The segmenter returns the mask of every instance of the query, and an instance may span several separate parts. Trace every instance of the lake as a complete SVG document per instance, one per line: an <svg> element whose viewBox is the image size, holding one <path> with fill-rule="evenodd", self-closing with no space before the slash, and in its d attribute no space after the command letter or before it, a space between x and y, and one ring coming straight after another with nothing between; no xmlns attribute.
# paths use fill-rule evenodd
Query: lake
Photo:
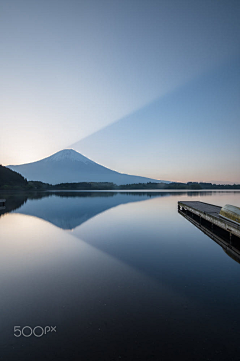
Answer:
<svg viewBox="0 0 240 361"><path fill-rule="evenodd" d="M0 198L6 198L6 208L0 211L0 275L1 291L0 342L1 350L0 361L57 360L110 360L239 360L240 348L240 264L224 252L221 247L178 213L177 201L195 200L222 206L226 204L240 205L240 191L212 191L190 192L182 191L144 192L66 192L44 193L0 193Z"/></svg>

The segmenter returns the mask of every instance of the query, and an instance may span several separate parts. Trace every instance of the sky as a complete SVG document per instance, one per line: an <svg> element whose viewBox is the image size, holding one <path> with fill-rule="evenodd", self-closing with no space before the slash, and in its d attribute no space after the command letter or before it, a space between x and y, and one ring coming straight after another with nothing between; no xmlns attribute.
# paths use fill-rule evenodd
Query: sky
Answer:
<svg viewBox="0 0 240 361"><path fill-rule="evenodd" d="M176 181L221 181L240 183L240 36L240 1L188 0L40 0L0 0L0 70L1 76L0 93L0 163L4 165L27 163L41 159L65 148L74 148L93 160L120 172Z"/></svg>

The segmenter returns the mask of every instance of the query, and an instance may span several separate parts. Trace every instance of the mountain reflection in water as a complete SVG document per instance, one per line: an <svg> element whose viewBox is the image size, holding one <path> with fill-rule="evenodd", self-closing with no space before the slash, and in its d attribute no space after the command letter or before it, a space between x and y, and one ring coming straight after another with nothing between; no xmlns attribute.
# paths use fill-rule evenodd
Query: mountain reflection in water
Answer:
<svg viewBox="0 0 240 361"><path fill-rule="evenodd" d="M240 192L184 192L107 192L1 193L0 198L6 199L6 208L0 212L0 253L1 315L0 360L38 361L69 360L86 360L90 361L107 360L175 360L177 354L181 359L200 361L210 359L216 361L238 361L240 351L238 326L240 322L239 304L240 300L239 280L240 276L240 265L227 256L218 245L178 213L177 201L199 200L218 205L229 203L238 205L240 201ZM45 335L40 339L36 337L14 337L13 332L15 324L20 327L57 326L57 333Z"/></svg>
<svg viewBox="0 0 240 361"><path fill-rule="evenodd" d="M71 230L79 226L93 217L111 208L124 204L143 201L151 198L158 197L178 196L186 194L189 196L197 196L200 192L114 192L105 192L41 192L6 194L2 194L2 196L6 201L6 208L0 212L0 217L5 213L14 212L37 217L49 222L62 229L67 230ZM211 191L202 192L201 191L201 196L213 194Z"/></svg>

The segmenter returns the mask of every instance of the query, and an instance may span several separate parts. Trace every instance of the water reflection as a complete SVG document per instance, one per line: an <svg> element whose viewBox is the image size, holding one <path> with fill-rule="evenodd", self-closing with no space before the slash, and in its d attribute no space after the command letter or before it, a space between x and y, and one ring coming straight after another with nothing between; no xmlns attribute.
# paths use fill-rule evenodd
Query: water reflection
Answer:
<svg viewBox="0 0 240 361"><path fill-rule="evenodd" d="M195 192L181 192L177 191L173 192L144 192L134 191L132 192L42 192L20 193L11 194L9 193L1 193L1 198L6 199L6 205L5 209L0 210L0 215L14 211L18 213L37 217L45 220L60 228L67 230L71 230L79 226L93 217L107 210L120 205L129 203L142 201L157 197L167 197L171 196L176 197L187 195L189 197L195 197L201 195L201 197L212 195L213 191Z"/></svg>
<svg viewBox="0 0 240 361"><path fill-rule="evenodd" d="M35 360L95 360L174 360L177 353L184 359L201 361L208 358L216 361L237 360L240 351L238 325L240 321L239 305L240 301L239 279L240 267L222 252L219 246L177 213L177 202L192 196L214 204L239 203L240 193L184 192L126 192L82 193L34 194L17 196L15 205L12 196L1 195L9 204L8 212L0 220L0 267L1 299L0 308L1 326L0 333L1 361L10 360L30 361ZM57 325L57 334L39 338L13 338L13 325L45 326L49 325Z"/></svg>
<svg viewBox="0 0 240 361"><path fill-rule="evenodd" d="M4 205L4 207L0 208L0 218L3 214L8 213L20 208L27 200L28 199L27 195L21 194L11 194L9 193L5 194L3 193L0 197L2 199L6 199L6 201Z"/></svg>

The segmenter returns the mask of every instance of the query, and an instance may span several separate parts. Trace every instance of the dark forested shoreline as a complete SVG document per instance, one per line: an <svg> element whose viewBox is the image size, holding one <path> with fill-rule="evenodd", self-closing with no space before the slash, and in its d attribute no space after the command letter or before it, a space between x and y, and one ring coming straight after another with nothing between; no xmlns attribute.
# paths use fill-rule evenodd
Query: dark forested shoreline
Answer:
<svg viewBox="0 0 240 361"><path fill-rule="evenodd" d="M240 189L240 184L228 185L230 184L216 184L200 182L194 182L182 183L178 182L164 183L152 183L154 182L121 185L117 185L113 183L107 182L90 182L68 183L64 183L53 185L45 183L38 181L28 181L18 173L11 170L5 167L0 165L0 190L6 191L11 190L22 191L20 190L29 191L33 191L40 190L38 191L57 190L139 190L179 190L183 189L188 190L201 190L212 189L231 190Z"/></svg>

